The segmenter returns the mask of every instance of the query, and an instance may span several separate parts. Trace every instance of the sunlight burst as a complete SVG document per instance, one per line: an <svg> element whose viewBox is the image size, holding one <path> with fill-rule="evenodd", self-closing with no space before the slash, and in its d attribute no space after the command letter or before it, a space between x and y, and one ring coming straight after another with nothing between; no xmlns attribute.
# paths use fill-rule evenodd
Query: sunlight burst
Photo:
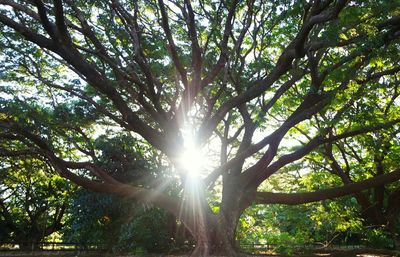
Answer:
<svg viewBox="0 0 400 257"><path fill-rule="evenodd" d="M184 151L181 153L179 162L182 168L192 177L198 177L201 173L206 165L207 161L203 151L196 146L192 133L186 131L185 130L183 134L184 138Z"/></svg>

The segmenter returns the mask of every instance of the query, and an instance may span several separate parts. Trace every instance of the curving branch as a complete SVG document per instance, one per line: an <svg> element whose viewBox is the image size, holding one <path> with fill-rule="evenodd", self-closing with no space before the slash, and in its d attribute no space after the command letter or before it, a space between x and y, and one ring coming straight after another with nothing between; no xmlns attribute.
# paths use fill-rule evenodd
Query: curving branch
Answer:
<svg viewBox="0 0 400 257"><path fill-rule="evenodd" d="M162 190L152 189L148 189L134 186L118 181L97 165L89 162L79 162L67 161L57 156L50 145L45 140L23 128L11 120L0 120L0 127L4 129L10 130L32 142L36 146L38 150L36 150L40 155L47 159L54 169L63 177L82 187L98 192L114 194L123 197L131 198L141 202L153 204L170 212L178 217L180 209L180 199L168 196ZM88 170L102 180L102 182L97 181L75 174L70 170ZM13 155L12 151L3 152L4 155L8 154Z"/></svg>
<svg viewBox="0 0 400 257"><path fill-rule="evenodd" d="M258 204L283 204L292 205L301 204L336 198L357 193L364 190L380 186L400 180L400 168L387 174L380 175L360 182L350 183L340 187L318 190L313 192L295 193L283 193L261 192L257 192L255 198L254 202Z"/></svg>

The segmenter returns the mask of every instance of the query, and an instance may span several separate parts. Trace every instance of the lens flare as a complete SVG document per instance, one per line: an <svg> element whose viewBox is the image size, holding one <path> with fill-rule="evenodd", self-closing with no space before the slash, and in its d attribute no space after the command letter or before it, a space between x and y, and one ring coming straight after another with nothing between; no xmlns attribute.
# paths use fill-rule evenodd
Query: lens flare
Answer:
<svg viewBox="0 0 400 257"><path fill-rule="evenodd" d="M200 176L207 162L207 158L205 158L204 151L198 147L195 143L193 135L190 131L183 131L184 143L184 149L180 156L179 162L181 167L188 175L192 177L196 177Z"/></svg>

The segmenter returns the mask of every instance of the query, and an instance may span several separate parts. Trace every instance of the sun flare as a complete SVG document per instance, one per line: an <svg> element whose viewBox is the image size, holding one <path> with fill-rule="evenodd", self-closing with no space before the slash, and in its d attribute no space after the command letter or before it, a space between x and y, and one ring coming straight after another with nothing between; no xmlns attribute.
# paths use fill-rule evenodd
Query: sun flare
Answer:
<svg viewBox="0 0 400 257"><path fill-rule="evenodd" d="M181 168L184 169L187 174L191 176L196 177L200 176L207 162L207 158L205 157L204 153L201 149L197 147L191 134L192 133L184 133L184 151L181 153L179 163L180 161Z"/></svg>

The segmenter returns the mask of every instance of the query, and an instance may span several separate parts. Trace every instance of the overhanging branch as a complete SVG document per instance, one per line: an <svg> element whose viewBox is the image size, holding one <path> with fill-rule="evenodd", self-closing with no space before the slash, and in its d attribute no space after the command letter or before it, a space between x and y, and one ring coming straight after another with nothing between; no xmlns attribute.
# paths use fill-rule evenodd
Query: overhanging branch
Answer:
<svg viewBox="0 0 400 257"><path fill-rule="evenodd" d="M359 182L349 184L339 187L332 188L319 190L313 192L295 193L283 193L261 192L257 192L254 202L258 204L281 204L294 205L307 203L319 201L328 199L332 199L356 193L367 189L372 188L394 182L400 180L400 168L392 172L387 174L382 175Z"/></svg>

